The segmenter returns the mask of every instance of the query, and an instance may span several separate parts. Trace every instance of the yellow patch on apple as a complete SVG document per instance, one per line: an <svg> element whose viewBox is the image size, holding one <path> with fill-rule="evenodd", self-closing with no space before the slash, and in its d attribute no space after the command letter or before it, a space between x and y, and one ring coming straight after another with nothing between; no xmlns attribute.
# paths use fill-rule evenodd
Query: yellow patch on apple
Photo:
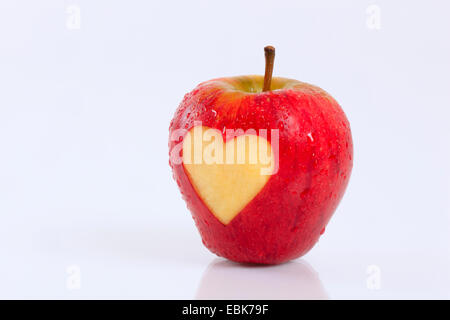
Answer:
<svg viewBox="0 0 450 320"><path fill-rule="evenodd" d="M221 131L203 126L195 126L185 136L183 142L183 165L196 192L216 218L226 226L262 189L268 181L274 169L274 155L270 144L267 139L255 133L250 133L237 130L231 138L227 138L224 144Z"/></svg>

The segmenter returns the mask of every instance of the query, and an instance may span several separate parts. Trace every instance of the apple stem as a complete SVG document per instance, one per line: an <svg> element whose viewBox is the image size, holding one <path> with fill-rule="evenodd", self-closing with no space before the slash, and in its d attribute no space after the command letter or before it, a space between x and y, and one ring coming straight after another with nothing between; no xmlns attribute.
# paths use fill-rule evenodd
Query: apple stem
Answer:
<svg viewBox="0 0 450 320"><path fill-rule="evenodd" d="M262 92L269 91L270 91L271 85L272 76L274 64L275 54L275 48L272 46L267 46L264 48L265 56L265 71L263 88Z"/></svg>

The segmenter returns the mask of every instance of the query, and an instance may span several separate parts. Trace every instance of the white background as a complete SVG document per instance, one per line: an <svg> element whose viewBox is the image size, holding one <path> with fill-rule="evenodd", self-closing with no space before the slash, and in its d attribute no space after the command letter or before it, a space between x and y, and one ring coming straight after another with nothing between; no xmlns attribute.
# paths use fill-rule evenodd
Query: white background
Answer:
<svg viewBox="0 0 450 320"><path fill-rule="evenodd" d="M335 298L450 298L450 125L450 44L448 40L450 5L445 1L131 1L44 0L36 1L0 1L0 298ZM354 170L345 196L317 246L301 259L280 266L251 268L224 261L205 249L169 170L167 144L169 123L183 95L201 82L215 77L263 73L263 46L271 43L277 50L274 74L320 85L339 101L351 122L355 147ZM380 30L367 23L373 13L365 11L374 3L380 10ZM72 7L80 9L80 29L77 24Z"/></svg>

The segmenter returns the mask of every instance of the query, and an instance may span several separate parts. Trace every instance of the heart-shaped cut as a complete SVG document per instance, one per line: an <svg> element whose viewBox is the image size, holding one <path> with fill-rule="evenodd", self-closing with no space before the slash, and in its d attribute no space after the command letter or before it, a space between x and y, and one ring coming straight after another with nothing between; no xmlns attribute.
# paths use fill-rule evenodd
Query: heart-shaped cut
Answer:
<svg viewBox="0 0 450 320"><path fill-rule="evenodd" d="M224 143L222 133L218 130L202 126L195 126L186 135L183 140L183 166L196 192L215 217L221 222L226 225L259 193L268 181L273 171L274 165L274 155L270 144L267 139L259 135L235 131L230 137L227 129L226 142Z"/></svg>

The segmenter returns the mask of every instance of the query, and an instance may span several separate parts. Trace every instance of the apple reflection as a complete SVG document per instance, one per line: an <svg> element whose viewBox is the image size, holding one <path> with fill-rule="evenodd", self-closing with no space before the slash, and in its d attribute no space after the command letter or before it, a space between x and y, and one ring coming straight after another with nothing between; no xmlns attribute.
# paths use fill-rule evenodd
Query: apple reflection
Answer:
<svg viewBox="0 0 450 320"><path fill-rule="evenodd" d="M260 299L327 299L329 298L321 282L318 274L306 261L302 260L294 261L279 265L273 266L259 266L240 264L218 258L212 261L204 273L197 291L196 299L227 299L231 300Z"/></svg>

